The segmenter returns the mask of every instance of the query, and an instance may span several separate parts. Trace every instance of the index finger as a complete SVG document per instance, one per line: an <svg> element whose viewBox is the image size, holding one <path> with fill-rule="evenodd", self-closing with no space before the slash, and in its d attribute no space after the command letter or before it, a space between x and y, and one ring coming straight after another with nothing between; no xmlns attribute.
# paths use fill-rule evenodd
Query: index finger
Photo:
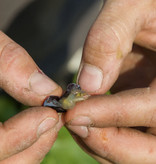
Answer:
<svg viewBox="0 0 156 164"><path fill-rule="evenodd" d="M0 32L0 87L2 88L8 93L16 99L21 102L28 105L36 106L41 105L43 100L46 96L51 94L60 96L62 92L62 89L53 81L49 78L41 71L33 60L25 50L2 32Z"/></svg>
<svg viewBox="0 0 156 164"><path fill-rule="evenodd" d="M124 91L113 95L107 96L96 96L92 97L87 100L77 104L73 110L68 111L65 117L67 124L77 126L83 126L104 127L109 127L113 126L118 127L132 127L137 126L156 127L156 115L155 108L156 110L156 105L155 101L156 97L155 91L152 90L154 89L149 87L147 88L135 89L127 91Z"/></svg>

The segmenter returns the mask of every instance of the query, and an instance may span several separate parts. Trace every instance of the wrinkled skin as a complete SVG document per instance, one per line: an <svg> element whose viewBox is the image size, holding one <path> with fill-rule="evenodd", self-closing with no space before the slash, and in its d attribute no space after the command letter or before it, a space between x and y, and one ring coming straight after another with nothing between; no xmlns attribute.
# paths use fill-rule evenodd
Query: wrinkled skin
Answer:
<svg viewBox="0 0 156 164"><path fill-rule="evenodd" d="M144 0L140 1L132 0L107 0L98 17L90 30L85 43L78 81L83 90L85 90L93 95L88 100L78 103L73 110L70 110L65 117L66 124L75 139L83 149L101 163L136 164L152 164L156 163L156 89L156 53L156 1L152 0ZM98 94L103 94L112 87L113 95L107 96L98 96Z"/></svg>

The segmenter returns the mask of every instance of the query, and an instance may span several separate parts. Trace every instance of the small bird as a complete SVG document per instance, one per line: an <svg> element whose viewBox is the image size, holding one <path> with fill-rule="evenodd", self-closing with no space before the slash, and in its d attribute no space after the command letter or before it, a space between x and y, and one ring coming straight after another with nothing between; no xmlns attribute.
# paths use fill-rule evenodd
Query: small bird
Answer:
<svg viewBox="0 0 156 164"><path fill-rule="evenodd" d="M85 92L82 90L81 89L80 85L74 83L70 83L67 87L67 89L64 94L60 97L56 96L50 96L44 101L43 106L50 107L54 109L58 112L65 112L70 109L71 109L75 106L76 102L82 101L87 99L90 95Z"/></svg>

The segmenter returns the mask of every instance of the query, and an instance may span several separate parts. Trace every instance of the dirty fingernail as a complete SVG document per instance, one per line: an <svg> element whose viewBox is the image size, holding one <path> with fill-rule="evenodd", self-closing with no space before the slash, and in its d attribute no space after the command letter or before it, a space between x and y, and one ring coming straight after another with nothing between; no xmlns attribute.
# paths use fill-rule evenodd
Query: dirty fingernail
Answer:
<svg viewBox="0 0 156 164"><path fill-rule="evenodd" d="M84 126L68 126L69 129L79 136L83 138L86 138L88 135L88 128Z"/></svg>
<svg viewBox="0 0 156 164"><path fill-rule="evenodd" d="M29 80L29 85L31 90L36 93L40 95L46 95L50 93L59 87L58 86L54 81L53 81L45 75L39 72L34 72L31 76Z"/></svg>
<svg viewBox="0 0 156 164"><path fill-rule="evenodd" d="M93 124L91 119L89 117L85 116L79 116L71 120L68 124L68 125L77 126L77 125L82 126L89 126Z"/></svg>
<svg viewBox="0 0 156 164"><path fill-rule="evenodd" d="M99 90L102 84L103 76L102 70L98 68L95 66L88 64L84 64L81 70L79 71L81 71L78 78L78 82L83 90L87 91L88 92L94 92L98 90L98 88Z"/></svg>
<svg viewBox="0 0 156 164"><path fill-rule="evenodd" d="M44 133L53 128L54 128L58 121L54 118L50 118L52 117L48 118L47 118L43 121L41 123L38 128L37 133L38 138L40 136Z"/></svg>

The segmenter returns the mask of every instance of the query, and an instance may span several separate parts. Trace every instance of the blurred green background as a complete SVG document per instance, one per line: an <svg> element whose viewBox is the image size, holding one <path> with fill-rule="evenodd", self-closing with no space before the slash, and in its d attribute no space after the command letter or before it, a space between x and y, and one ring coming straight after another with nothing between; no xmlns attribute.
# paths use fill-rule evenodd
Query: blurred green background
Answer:
<svg viewBox="0 0 156 164"><path fill-rule="evenodd" d="M50 151L46 156L42 163L43 164L85 164L87 163L91 164L95 164L99 163L97 162L83 151L77 144L73 139L64 126L60 131L58 135L58 137L55 143ZM16 101L8 95L5 92L1 91L0 98L0 121L3 122L17 113L26 108L26 107Z"/></svg>

